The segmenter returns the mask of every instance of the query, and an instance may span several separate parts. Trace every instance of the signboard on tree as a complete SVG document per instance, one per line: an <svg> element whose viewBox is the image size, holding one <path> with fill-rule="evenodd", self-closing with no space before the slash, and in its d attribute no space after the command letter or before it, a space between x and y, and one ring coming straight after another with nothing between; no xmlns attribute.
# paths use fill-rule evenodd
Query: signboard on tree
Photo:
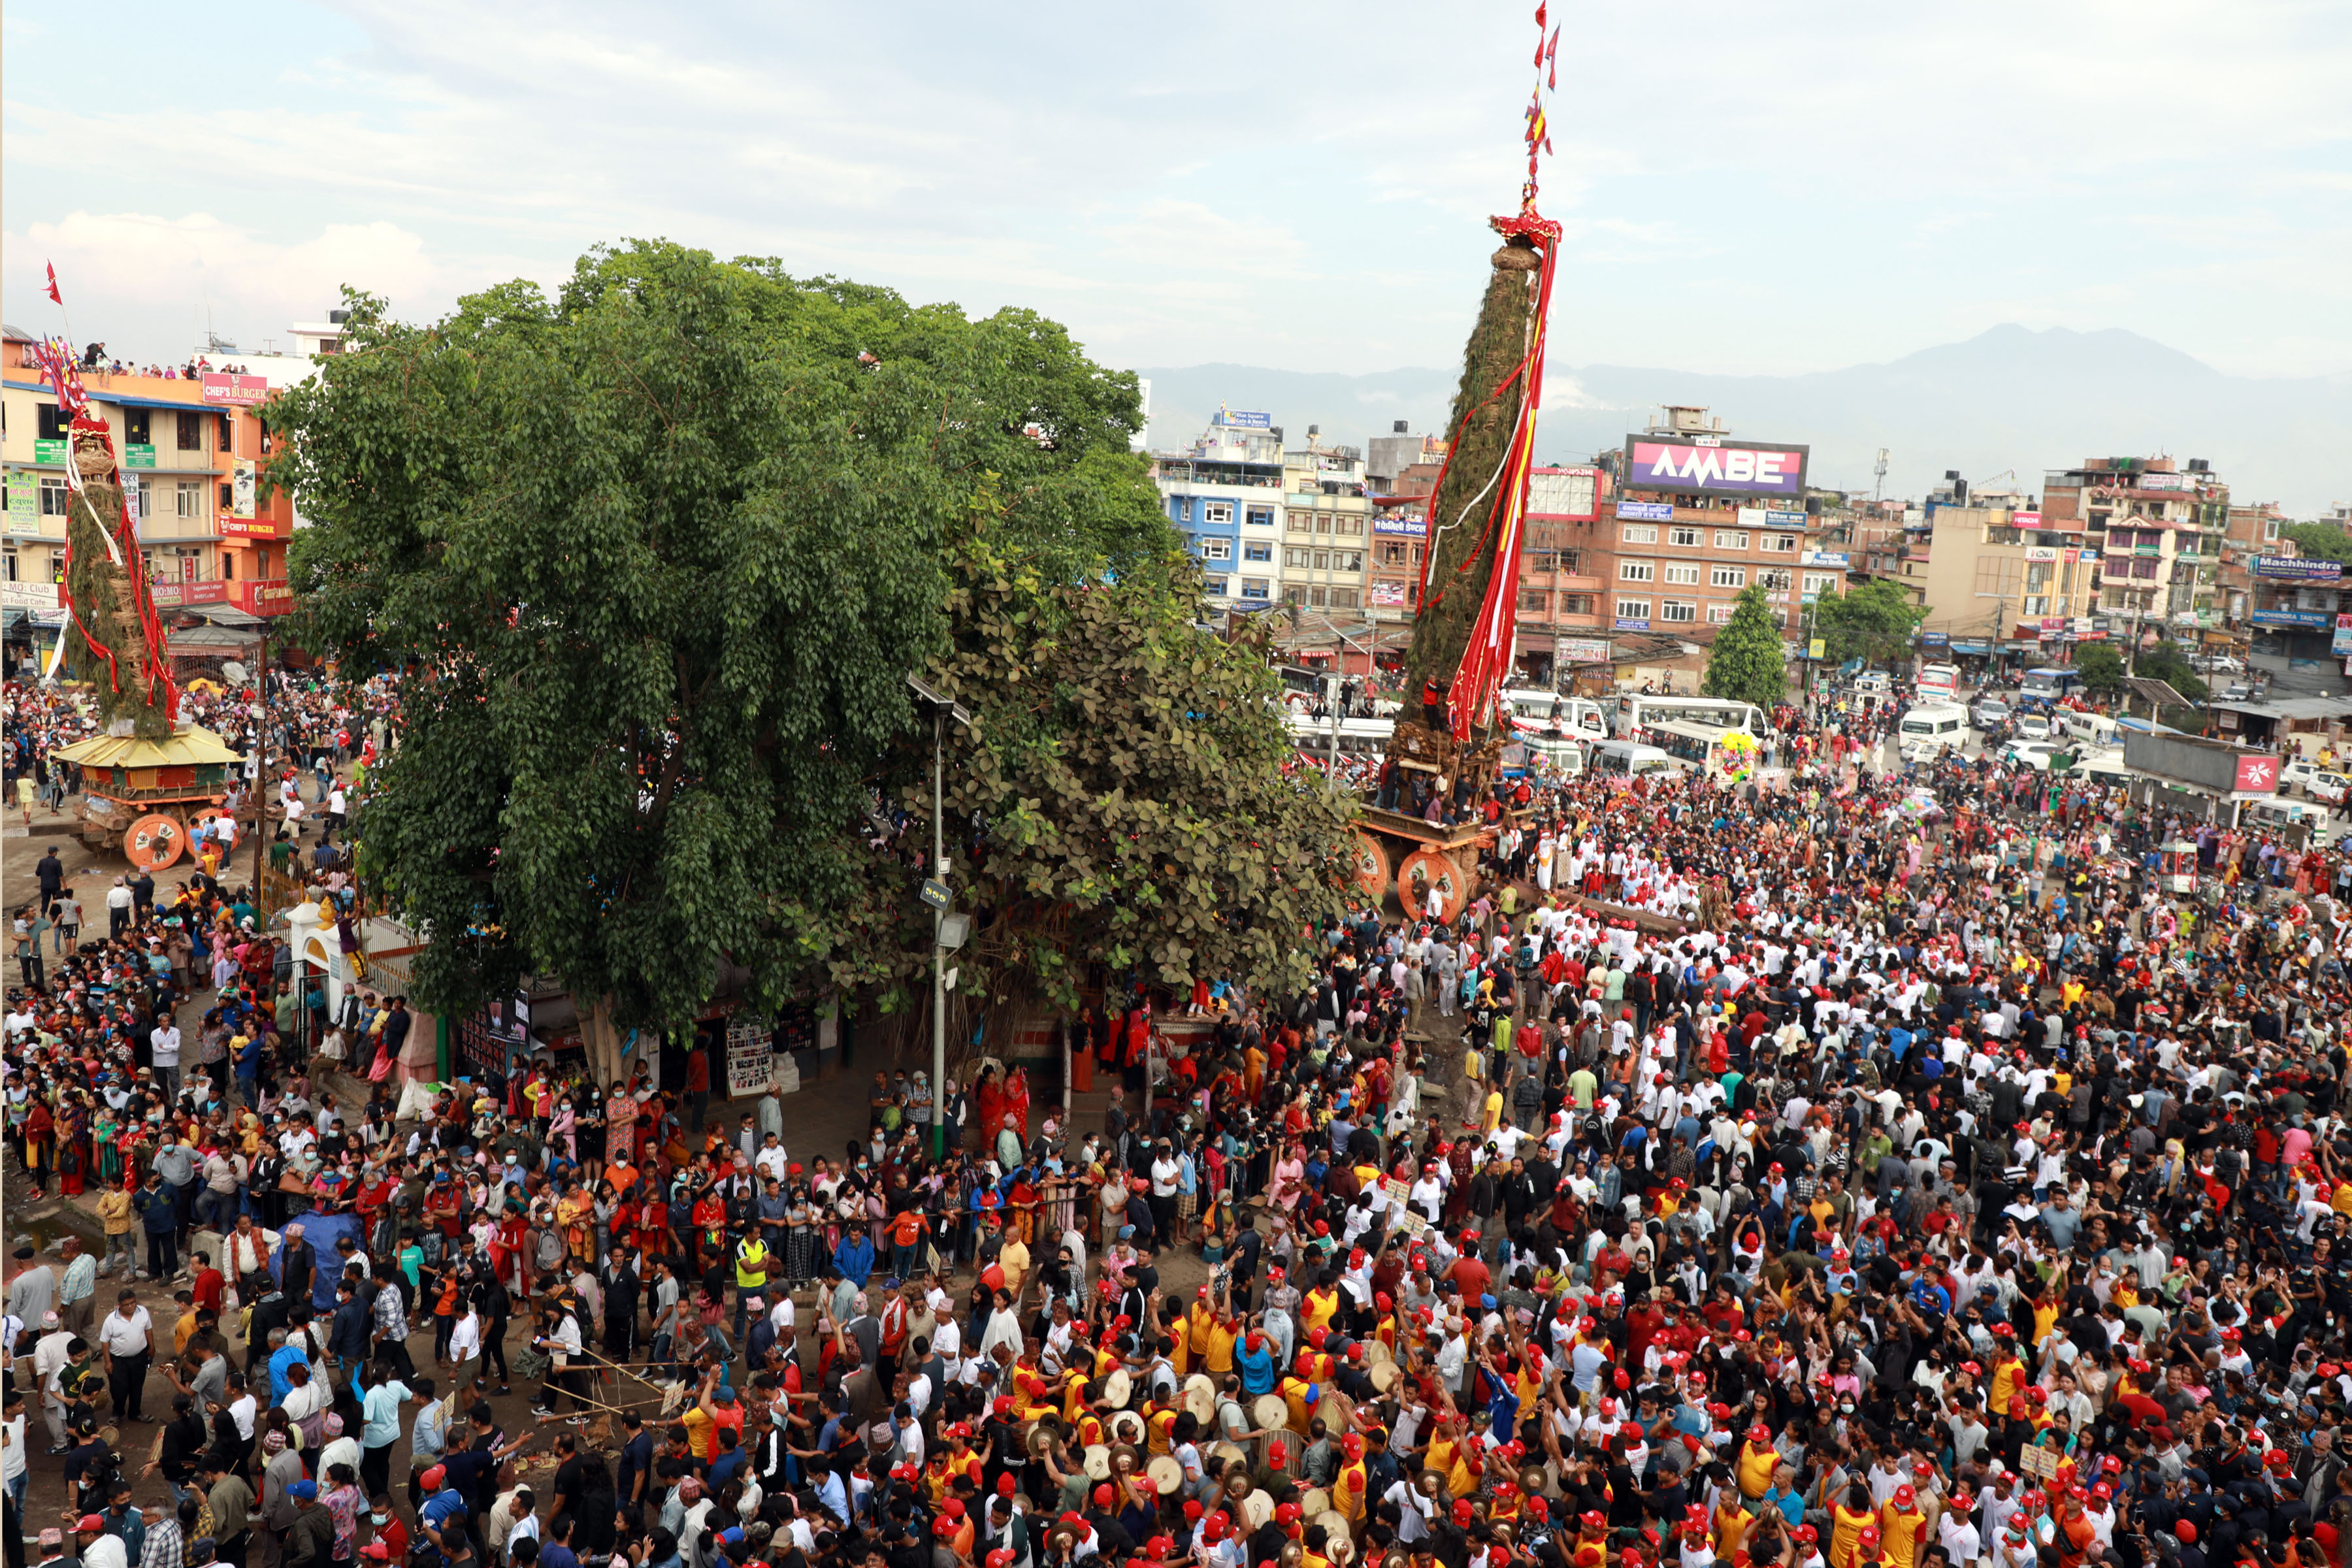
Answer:
<svg viewBox="0 0 2352 1568"><path fill-rule="evenodd" d="M726 1039L726 1089L730 1099L763 1094L772 1079L773 1028L767 1021L738 1015L728 1022Z"/></svg>

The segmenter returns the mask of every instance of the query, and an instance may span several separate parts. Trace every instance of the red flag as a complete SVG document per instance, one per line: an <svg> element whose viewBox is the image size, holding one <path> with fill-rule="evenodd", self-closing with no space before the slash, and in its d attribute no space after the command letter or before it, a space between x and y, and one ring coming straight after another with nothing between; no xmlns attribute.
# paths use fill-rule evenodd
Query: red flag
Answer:
<svg viewBox="0 0 2352 1568"><path fill-rule="evenodd" d="M53 302L63 304L53 263L47 264L47 293Z"/></svg>
<svg viewBox="0 0 2352 1568"><path fill-rule="evenodd" d="M1535 19L1540 31L1547 25L1547 16L1546 4L1539 0L1539 4L1536 9Z"/></svg>
<svg viewBox="0 0 2352 1568"><path fill-rule="evenodd" d="M1555 58L1561 29L1555 28L1545 49L1545 58L1548 62Z"/></svg>
<svg viewBox="0 0 2352 1568"><path fill-rule="evenodd" d="M1537 68L1541 69L1544 64L1544 49L1543 39L1539 34L1538 48L1535 53L1534 64Z"/></svg>

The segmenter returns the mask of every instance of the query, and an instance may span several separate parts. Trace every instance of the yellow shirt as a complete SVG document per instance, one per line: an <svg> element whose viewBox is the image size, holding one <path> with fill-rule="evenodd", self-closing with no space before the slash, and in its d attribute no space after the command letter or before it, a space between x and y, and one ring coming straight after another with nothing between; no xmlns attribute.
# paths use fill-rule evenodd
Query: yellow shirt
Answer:
<svg viewBox="0 0 2352 1568"><path fill-rule="evenodd" d="M1233 1371L1234 1366L1234 1352L1238 1335L1235 1324L1219 1321L1212 1324L1204 1354L1206 1371L1212 1377L1220 1377Z"/></svg>
<svg viewBox="0 0 2352 1568"><path fill-rule="evenodd" d="M1022 1288L1031 1259L1029 1248L1018 1239L1009 1237L1001 1247L997 1261L1005 1278L1006 1285L1017 1303L1020 1299Z"/></svg>
<svg viewBox="0 0 2352 1568"><path fill-rule="evenodd" d="M1482 1131L1493 1132L1499 1127L1502 1115L1503 1098L1499 1089L1491 1089L1485 1103L1482 1121Z"/></svg>
<svg viewBox="0 0 2352 1568"><path fill-rule="evenodd" d="M2040 1346L2052 1331L2063 1303L2054 1298L2047 1300L2037 1300L2033 1307L2035 1345Z"/></svg>
<svg viewBox="0 0 2352 1568"><path fill-rule="evenodd" d="M1339 1306L1339 1293L1336 1289L1325 1290L1318 1288L1307 1293L1304 1300L1304 1327L1309 1340L1316 1330L1328 1328Z"/></svg>
<svg viewBox="0 0 2352 1568"><path fill-rule="evenodd" d="M1147 1418L1148 1437L1147 1442L1148 1452L1154 1456L1166 1455L1171 1452L1171 1430L1179 1412L1175 1408L1151 1410Z"/></svg>
<svg viewBox="0 0 2352 1568"><path fill-rule="evenodd" d="M1358 1461L1342 1467L1335 1481L1331 1495L1333 1507L1351 1522L1361 1519L1364 1514L1364 1495L1369 1483L1364 1462Z"/></svg>
<svg viewBox="0 0 2352 1568"><path fill-rule="evenodd" d="M1912 1568L1917 1555L1917 1544L1926 1522L1925 1513L1916 1508L1907 1512L1899 1510L1891 1499L1881 1510L1880 1521L1881 1540L1880 1561L1889 1568Z"/></svg>
<svg viewBox="0 0 2352 1568"><path fill-rule="evenodd" d="M1279 1390L1287 1409L1289 1429L1302 1437L1308 1433L1314 1405L1307 1397L1308 1384L1294 1376L1283 1378Z"/></svg>
<svg viewBox="0 0 2352 1568"><path fill-rule="evenodd" d="M1830 1558L1832 1568L1845 1568L1853 1559L1861 1531L1874 1522L1874 1516L1867 1511L1850 1510L1841 1502L1832 1507L1833 1530Z"/></svg>
<svg viewBox="0 0 2352 1568"><path fill-rule="evenodd" d="M690 1449L696 1458L708 1461L712 1456L716 1419L696 1406L687 1410L680 1418L688 1434Z"/></svg>
<svg viewBox="0 0 2352 1568"><path fill-rule="evenodd" d="M1993 1376L1991 1393L1991 1412L1996 1415L2007 1415L2011 1400L2015 1397L2020 1375L2023 1369L2020 1362L2013 1357L1997 1365Z"/></svg>
<svg viewBox="0 0 2352 1568"><path fill-rule="evenodd" d="M1759 1499L1769 1487L1774 1471L1780 1461L1777 1452L1768 1445L1759 1446L1752 1442L1745 1442L1742 1446L1738 1462L1738 1481L1742 1496L1751 1501Z"/></svg>

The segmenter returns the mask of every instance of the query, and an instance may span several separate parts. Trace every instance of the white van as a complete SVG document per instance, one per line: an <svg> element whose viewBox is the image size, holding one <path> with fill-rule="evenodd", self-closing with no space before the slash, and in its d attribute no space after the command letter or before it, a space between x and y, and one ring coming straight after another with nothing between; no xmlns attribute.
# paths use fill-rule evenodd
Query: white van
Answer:
<svg viewBox="0 0 2352 1568"><path fill-rule="evenodd" d="M1524 736L1522 740L1530 769L1551 778L1573 778L1582 775L1587 766L1586 746L1576 740L1552 736Z"/></svg>
<svg viewBox="0 0 2352 1568"><path fill-rule="evenodd" d="M1970 732L1967 708L1956 702L1923 703L1906 711L1899 723L1900 754L1906 760L1927 760L1947 748L1959 748Z"/></svg>
<svg viewBox="0 0 2352 1568"><path fill-rule="evenodd" d="M1647 773L1675 772L1678 765L1669 753L1658 747L1629 742L1613 740L1597 743L1592 747L1589 764L1591 772L1601 775L1631 777Z"/></svg>
<svg viewBox="0 0 2352 1568"><path fill-rule="evenodd" d="M2053 728L2062 728L2068 736L2102 749L2120 746L2119 732L2115 720L2104 715L2062 709L2053 715Z"/></svg>

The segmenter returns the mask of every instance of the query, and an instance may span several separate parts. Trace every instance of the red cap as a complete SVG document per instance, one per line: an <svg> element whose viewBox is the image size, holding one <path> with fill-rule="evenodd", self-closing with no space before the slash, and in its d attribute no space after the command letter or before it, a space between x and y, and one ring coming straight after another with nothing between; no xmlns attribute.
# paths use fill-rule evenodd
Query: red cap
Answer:
<svg viewBox="0 0 2352 1568"><path fill-rule="evenodd" d="M1895 1488L1893 1495L1895 1502L1899 1509L1910 1509L1916 1501L1916 1493L1914 1488L1908 1483L1902 1483Z"/></svg>
<svg viewBox="0 0 2352 1568"><path fill-rule="evenodd" d="M1467 1524L1475 1516L1475 1510L1471 1502L1466 1499L1455 1500L1453 1508L1453 1517L1458 1524Z"/></svg>

